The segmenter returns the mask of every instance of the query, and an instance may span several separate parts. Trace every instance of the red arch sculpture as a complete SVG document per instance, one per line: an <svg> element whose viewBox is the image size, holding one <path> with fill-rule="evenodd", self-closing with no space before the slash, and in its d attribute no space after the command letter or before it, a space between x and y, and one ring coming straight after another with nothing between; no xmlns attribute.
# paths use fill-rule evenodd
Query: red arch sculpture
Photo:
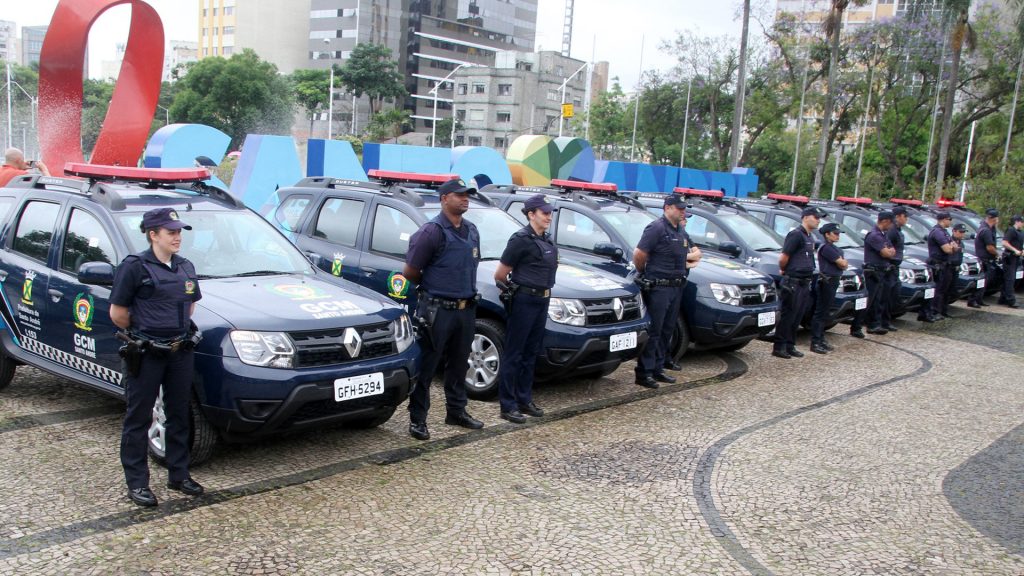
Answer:
<svg viewBox="0 0 1024 576"><path fill-rule="evenodd" d="M83 66L89 31L97 18L108 9L117 5L130 4L132 11L128 42L118 81L99 137L90 159L91 163L112 165L135 166L143 151L159 97L163 65L164 37L162 23L155 9L142 0L61 0L56 8L44 41L40 58L39 85L39 140L44 160L57 175L66 162L83 162L81 143L81 119L83 96Z"/></svg>

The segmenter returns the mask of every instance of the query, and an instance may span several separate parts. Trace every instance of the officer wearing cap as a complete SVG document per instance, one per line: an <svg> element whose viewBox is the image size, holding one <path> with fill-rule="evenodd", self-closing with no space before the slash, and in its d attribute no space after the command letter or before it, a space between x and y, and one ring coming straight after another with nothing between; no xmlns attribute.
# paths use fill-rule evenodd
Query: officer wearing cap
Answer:
<svg viewBox="0 0 1024 576"><path fill-rule="evenodd" d="M1004 235L1002 243L1003 249L1003 282L1000 303L1012 308L1018 308L1015 297L1015 284L1017 277L1017 272L1020 268L1022 249L1024 249L1024 219L1020 215L1016 215L1011 218L1011 223Z"/></svg>
<svg viewBox="0 0 1024 576"><path fill-rule="evenodd" d="M967 306L977 308L990 305L984 302L984 296L989 287L996 287L999 271L997 261L999 255L996 244L996 238L999 220L999 213L996 209L990 208L985 211L985 220L979 227L975 239L975 253L980 262L985 279L985 288L977 290L970 296Z"/></svg>
<svg viewBox="0 0 1024 576"><path fill-rule="evenodd" d="M190 261L177 255L181 245L182 231L192 228L180 221L174 208L148 210L143 216L140 227L151 247L138 254L127 256L117 268L110 296L110 317L116 326L131 333L131 338L150 343L134 369L126 367L123 379L127 408L123 426L120 453L130 500L141 506L157 506L157 500L150 488L147 458L148 432L152 422L154 405L162 386L163 411L166 417L166 463L168 471L168 488L193 496L201 495L205 489L189 476L190 405L192 390L194 358L192 347L180 345L195 331L190 319L201 293L195 268Z"/></svg>
<svg viewBox="0 0 1024 576"><path fill-rule="evenodd" d="M867 324L869 334L883 335L889 332L882 326L882 315L888 304L885 280L887 274L891 272L893 266L891 261L896 255L896 251L888 236L888 232L893 224L894 216L891 211L883 210L878 213L876 225L864 236L864 263L865 281L868 293L868 305L864 312L856 315L851 325L851 335L863 338L862 325Z"/></svg>
<svg viewBox="0 0 1024 576"><path fill-rule="evenodd" d="M952 289L954 277L951 270L952 255L957 251L962 249L959 243L951 237L947 229L951 226L951 215L947 212L943 211L936 214L937 223L930 232L927 238L927 243L929 254L928 264L932 269L936 287L934 296L930 303L931 321L940 320L949 316L948 311L948 297Z"/></svg>
<svg viewBox="0 0 1024 576"><path fill-rule="evenodd" d="M674 383L675 378L664 373L665 369L677 370L682 369L668 354L689 269L700 260L700 251L693 246L685 230L686 214L686 203L681 195L670 194L664 200L663 217L647 225L634 251L633 262L640 277L639 282L645 291L644 296L651 320L650 337L640 354L635 371L636 384L648 388L659 388L659 382Z"/></svg>
<svg viewBox="0 0 1024 576"><path fill-rule="evenodd" d="M815 353L825 354L834 349L824 336L826 322L829 316L839 284L841 280L842 272L848 268L848 262L845 260L843 250L835 245L839 238L840 232L838 224L830 222L821 227L820 231L825 241L818 251L819 278L818 282L816 302L811 326L812 338L810 350Z"/></svg>
<svg viewBox="0 0 1024 576"><path fill-rule="evenodd" d="M474 337L477 294L476 277L480 254L480 237L476 225L462 217L469 210L469 194L476 192L459 180L449 180L438 188L442 212L422 226L411 236L403 274L418 285L417 316L426 335L421 341L422 355L418 378L410 393L410 436L425 441L431 437L426 422L430 404L429 386L438 365L444 364L444 386L446 401L446 424L473 429L483 428L483 423L468 414L465 381L470 351Z"/></svg>
<svg viewBox="0 0 1024 576"><path fill-rule="evenodd" d="M550 289L554 286L558 262L558 251L548 231L552 220L553 205L544 194L537 194L525 200L523 211L529 223L510 237L494 275L495 281L506 297L511 297L508 307L507 331L499 376L500 418L519 424L526 422L524 414L536 417L543 416L544 412L534 402L532 396L535 362L542 342L550 297Z"/></svg>
<svg viewBox="0 0 1024 576"><path fill-rule="evenodd" d="M963 243L967 230L966 224L961 223L951 226L951 237L961 247L950 255L950 273L952 277L952 286L955 286L960 272L960 268L963 262ZM955 302L957 298L956 291L951 288L947 296L947 305Z"/></svg>
<svg viewBox="0 0 1024 576"><path fill-rule="evenodd" d="M886 305L882 310L882 328L890 332L898 331L898 328L894 325L895 309L899 304L899 295L901 284L899 277L899 270L904 258L905 248L905 237L902 229L908 222L908 211L903 205L897 205L892 208L893 224L887 232L887 238L895 250L895 254L889 261L892 267L884 276L884 286Z"/></svg>
<svg viewBox="0 0 1024 576"><path fill-rule="evenodd" d="M824 214L815 207L805 207L801 213L801 226L795 228L788 233L783 244L779 265L782 278L779 283L781 297L780 318L777 324L772 355L784 359L804 356L795 347L795 333L810 303L810 285L815 272L813 231L818 227L820 219Z"/></svg>

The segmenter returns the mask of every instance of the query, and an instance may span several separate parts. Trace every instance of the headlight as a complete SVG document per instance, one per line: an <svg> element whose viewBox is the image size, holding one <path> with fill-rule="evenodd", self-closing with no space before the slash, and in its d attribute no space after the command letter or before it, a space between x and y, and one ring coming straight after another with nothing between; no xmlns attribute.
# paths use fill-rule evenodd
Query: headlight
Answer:
<svg viewBox="0 0 1024 576"><path fill-rule="evenodd" d="M966 262L962 262L960 266L960 273L964 275L970 275L971 273L970 267Z"/></svg>
<svg viewBox="0 0 1024 576"><path fill-rule="evenodd" d="M232 331L230 336L239 358L245 364L278 368L293 368L294 348L288 336L283 333L275 332Z"/></svg>
<svg viewBox="0 0 1024 576"><path fill-rule="evenodd" d="M915 281L915 272L911 269L899 268L899 279L901 283L913 284Z"/></svg>
<svg viewBox="0 0 1024 576"><path fill-rule="evenodd" d="M402 314L401 317L393 322L393 331L395 338L396 349L398 353L402 353L410 347L415 340L412 324L407 314Z"/></svg>
<svg viewBox="0 0 1024 576"><path fill-rule="evenodd" d="M726 284L710 283L710 288L715 299L720 302L729 305L736 306L740 306L742 302L742 293L739 286Z"/></svg>
<svg viewBox="0 0 1024 576"><path fill-rule="evenodd" d="M932 277L931 268L925 268L924 270L925 282L930 282L932 281Z"/></svg>
<svg viewBox="0 0 1024 576"><path fill-rule="evenodd" d="M558 323L574 326L585 326L586 322L586 312L582 301L573 299L550 298L549 302L548 315L551 320Z"/></svg>

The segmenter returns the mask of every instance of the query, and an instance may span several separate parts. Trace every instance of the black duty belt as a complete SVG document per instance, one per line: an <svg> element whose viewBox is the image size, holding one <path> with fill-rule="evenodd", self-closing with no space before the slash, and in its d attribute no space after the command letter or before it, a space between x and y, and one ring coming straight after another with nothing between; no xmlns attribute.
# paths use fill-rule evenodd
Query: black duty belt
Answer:
<svg viewBox="0 0 1024 576"><path fill-rule="evenodd" d="M550 289L537 289L525 286L520 285L518 290L521 292L532 296L544 298L550 297Z"/></svg>
<svg viewBox="0 0 1024 576"><path fill-rule="evenodd" d="M462 310L476 305L476 298L454 299L431 296L427 299L432 303L437 304L440 308L448 310Z"/></svg>
<svg viewBox="0 0 1024 576"><path fill-rule="evenodd" d="M676 278L674 279L652 279L651 281L654 286L663 286L676 287L683 286L686 282L686 278Z"/></svg>
<svg viewBox="0 0 1024 576"><path fill-rule="evenodd" d="M893 267L890 265L865 265L864 269L868 271L884 273L890 271Z"/></svg>

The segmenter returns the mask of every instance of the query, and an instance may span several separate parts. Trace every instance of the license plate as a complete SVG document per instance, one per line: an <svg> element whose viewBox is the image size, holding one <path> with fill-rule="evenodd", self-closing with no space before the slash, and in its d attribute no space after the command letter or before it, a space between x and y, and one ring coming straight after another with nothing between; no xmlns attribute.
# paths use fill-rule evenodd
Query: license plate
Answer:
<svg viewBox="0 0 1024 576"><path fill-rule="evenodd" d="M628 333L610 335L610 352L614 352L636 348L637 344L637 332L630 332Z"/></svg>
<svg viewBox="0 0 1024 576"><path fill-rule="evenodd" d="M382 371L375 373L352 377L338 379L334 381L335 395L335 401L340 402L358 398L383 394L384 392L384 379Z"/></svg>
<svg viewBox="0 0 1024 576"><path fill-rule="evenodd" d="M1015 274L1015 279L1024 279L1024 270L1018 270Z"/></svg>
<svg viewBox="0 0 1024 576"><path fill-rule="evenodd" d="M924 299L930 299L934 298L935 290L934 288L928 288L927 290L926 288L924 295Z"/></svg>
<svg viewBox="0 0 1024 576"><path fill-rule="evenodd" d="M775 311L758 313L758 327L773 326L776 322Z"/></svg>
<svg viewBox="0 0 1024 576"><path fill-rule="evenodd" d="M867 308L868 301L867 297L863 297L855 299L855 310L863 310Z"/></svg>
<svg viewBox="0 0 1024 576"><path fill-rule="evenodd" d="M976 288L980 289L985 287L986 281L985 279L978 279L976 283Z"/></svg>

